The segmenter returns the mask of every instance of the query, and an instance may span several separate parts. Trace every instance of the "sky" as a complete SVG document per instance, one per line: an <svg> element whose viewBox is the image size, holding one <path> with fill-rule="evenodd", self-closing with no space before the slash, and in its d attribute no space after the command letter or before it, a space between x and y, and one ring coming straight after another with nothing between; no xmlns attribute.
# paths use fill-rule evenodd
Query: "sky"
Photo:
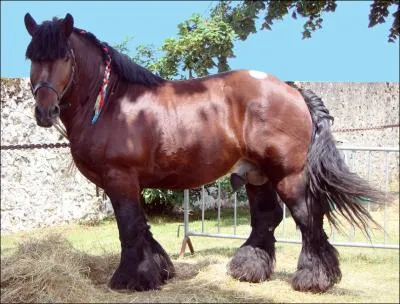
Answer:
<svg viewBox="0 0 400 304"><path fill-rule="evenodd" d="M229 63L232 69L249 69L260 70L276 76L284 80L309 81L390 82L399 82L399 41L388 43L387 38L393 19L390 15L387 23L368 28L368 17L371 1L338 2L336 12L323 14L323 28L312 34L312 39L302 40L303 18L295 20L290 17L275 22L271 31L263 30L249 36L246 41L236 41L234 51L236 58L230 59ZM127 37L134 37L128 44L132 56L136 46L140 44L152 44L157 47L161 46L163 40L169 37L176 37L178 24L196 13L206 16L213 3L209 1L152 1L146 2L105 1L1 1L1 77L29 77L30 61L25 59L25 53L30 37L25 28L23 18L28 11L38 24L55 16L61 18L70 12L74 18L75 26L93 33L101 40L113 45L121 43Z"/></svg>

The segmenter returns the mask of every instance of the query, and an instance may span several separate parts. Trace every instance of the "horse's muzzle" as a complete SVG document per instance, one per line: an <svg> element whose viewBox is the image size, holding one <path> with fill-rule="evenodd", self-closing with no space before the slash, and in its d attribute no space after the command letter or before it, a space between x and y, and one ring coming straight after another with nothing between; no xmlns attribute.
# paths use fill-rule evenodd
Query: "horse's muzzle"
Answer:
<svg viewBox="0 0 400 304"><path fill-rule="evenodd" d="M55 120L59 117L60 113L60 107L57 105L53 105L47 108L39 106L35 106L35 117L38 125L42 127L46 127L47 128L53 126Z"/></svg>

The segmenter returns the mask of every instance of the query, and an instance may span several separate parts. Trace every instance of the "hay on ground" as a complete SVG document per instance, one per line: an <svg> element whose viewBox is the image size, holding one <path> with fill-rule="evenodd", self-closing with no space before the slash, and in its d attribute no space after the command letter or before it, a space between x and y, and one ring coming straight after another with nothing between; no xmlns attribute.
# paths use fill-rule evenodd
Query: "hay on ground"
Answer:
<svg viewBox="0 0 400 304"><path fill-rule="evenodd" d="M109 289L107 283L119 263L119 254L105 252L100 256L91 255L76 249L63 236L51 234L41 239L32 239L18 245L16 252L10 256L3 256L1 263L1 303L8 303L46 303L62 302L66 303L77 302L86 303L93 302L97 303L102 302L113 303L132 302L146 303L163 302L171 303L183 302L187 303L212 302L243 302L244 297L246 302L260 302L262 298L244 296L240 290L233 289L228 291L222 289L217 285L225 279L232 280L226 276L225 266L228 258L215 255L211 257L200 257L193 259L175 261L177 276L172 279L160 290L144 292L116 292ZM207 276L207 271L218 266L218 275Z"/></svg>
<svg viewBox="0 0 400 304"><path fill-rule="evenodd" d="M43 239L33 239L19 245L17 251L9 257L2 257L1 264L1 303L20 302L87 302L97 301L96 297L98 293L94 285L105 283L119 261L116 255L92 256L77 250L64 238L59 235L52 234Z"/></svg>

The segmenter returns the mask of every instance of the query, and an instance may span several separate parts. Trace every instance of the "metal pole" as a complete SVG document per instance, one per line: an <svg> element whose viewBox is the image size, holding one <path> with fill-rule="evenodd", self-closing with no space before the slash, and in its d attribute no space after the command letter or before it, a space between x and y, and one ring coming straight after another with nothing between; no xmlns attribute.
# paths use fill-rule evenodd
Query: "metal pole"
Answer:
<svg viewBox="0 0 400 304"><path fill-rule="evenodd" d="M347 165L348 165L348 150L344 150L344 160Z"/></svg>
<svg viewBox="0 0 400 304"><path fill-rule="evenodd" d="M349 247L356 247L369 248L392 249L399 249L399 245L383 244L364 243L350 242L331 242L329 243L336 246ZM194 232L190 232L190 236L199 236L215 238L237 239L241 239L245 240L248 239L248 236L235 236L231 234L224 234L206 233ZM288 239L281 238L277 238L276 241L280 243L302 244L302 240Z"/></svg>
<svg viewBox="0 0 400 304"><path fill-rule="evenodd" d="M339 150L358 151L386 151L395 152L399 152L399 148L393 147L364 147L346 146L339 146L338 148Z"/></svg>
<svg viewBox="0 0 400 304"><path fill-rule="evenodd" d="M190 234L188 224L189 226L189 190L185 188L184 193L184 232L185 236L182 242L181 249L179 255L180 258L183 257L186 249L186 244L189 247L191 254L194 254L194 249L190 239L189 234ZM179 231L179 226L178 228L178 233Z"/></svg>
<svg viewBox="0 0 400 304"><path fill-rule="evenodd" d="M368 151L368 164L367 179L368 183L370 181L370 177L371 161L371 151ZM371 205L370 200L369 202L368 200L367 207L367 209L370 213Z"/></svg>
<svg viewBox="0 0 400 304"><path fill-rule="evenodd" d="M189 191L190 190L186 189L184 191L184 234L186 238L188 235L189 229L188 224L189 226Z"/></svg>
<svg viewBox="0 0 400 304"><path fill-rule="evenodd" d="M204 232L204 214L205 210L204 212L205 206L205 188L203 184L202 189L202 232Z"/></svg>
<svg viewBox="0 0 400 304"><path fill-rule="evenodd" d="M357 151L352 151L350 155L349 164L350 171L354 172L353 171L354 167L354 163ZM349 240L354 240L355 234L355 226L353 225L350 227L350 231Z"/></svg>
<svg viewBox="0 0 400 304"><path fill-rule="evenodd" d="M285 234L285 229L286 213L286 206L283 202L282 204L283 208L283 214L282 229L282 236L286 235Z"/></svg>
<svg viewBox="0 0 400 304"><path fill-rule="evenodd" d="M385 191L388 192L389 190L389 152L385 152ZM387 230L386 232L387 224L387 204L385 199L384 206L384 244L388 243L387 242Z"/></svg>
<svg viewBox="0 0 400 304"><path fill-rule="evenodd" d="M218 181L218 208L217 221L217 225L218 233L220 233L220 215L221 199L221 192L220 181Z"/></svg>
<svg viewBox="0 0 400 304"><path fill-rule="evenodd" d="M235 192L234 195L234 235L236 235L237 219L237 192Z"/></svg>
<svg viewBox="0 0 400 304"><path fill-rule="evenodd" d="M344 156L345 162L347 165L349 169L349 171L352 171L351 164L351 157L348 155L353 152L351 151L353 150L347 150L344 152ZM350 235L351 235L350 231L348 231L348 239L350 242L351 238ZM351 227L350 228L351 230Z"/></svg>

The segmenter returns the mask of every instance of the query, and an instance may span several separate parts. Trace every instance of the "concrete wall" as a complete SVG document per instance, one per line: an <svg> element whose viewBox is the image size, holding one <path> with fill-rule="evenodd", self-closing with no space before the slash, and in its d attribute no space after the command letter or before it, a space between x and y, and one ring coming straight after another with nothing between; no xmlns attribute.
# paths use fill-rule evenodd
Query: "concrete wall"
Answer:
<svg viewBox="0 0 400 304"><path fill-rule="evenodd" d="M96 196L95 186L89 182L76 170L72 174L67 171L71 160L68 147L63 149L1 150L1 232L8 232L29 229L42 226L79 220L98 219L110 213L110 206ZM399 123L399 83L299 83L300 86L311 89L321 96L335 118L333 129L367 127ZM54 128L46 129L37 126L33 117L33 100L27 79L1 79L1 145L39 143L65 142ZM390 129L344 133L334 133L337 140L356 145L383 146L399 146L399 128ZM384 157L374 154L371 158L374 162L371 175L374 183L382 187ZM398 153L389 160L391 187L398 187ZM366 175L365 156L354 155L353 160L361 164L357 169L361 174Z"/></svg>

